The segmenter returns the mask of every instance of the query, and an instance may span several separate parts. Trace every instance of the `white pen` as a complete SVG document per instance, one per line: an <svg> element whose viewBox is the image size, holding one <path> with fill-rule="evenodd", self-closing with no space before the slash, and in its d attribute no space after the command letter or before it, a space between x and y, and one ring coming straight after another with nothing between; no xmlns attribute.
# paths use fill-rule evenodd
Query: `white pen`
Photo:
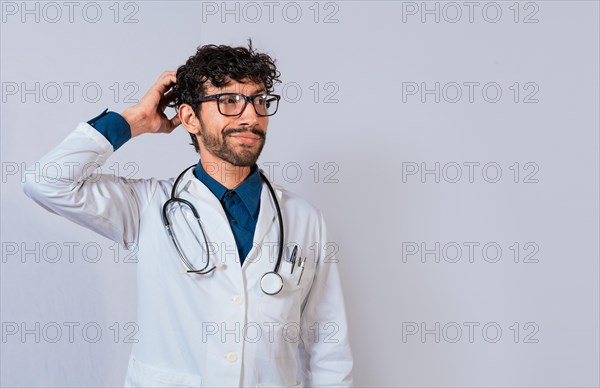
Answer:
<svg viewBox="0 0 600 388"><path fill-rule="evenodd" d="M299 259L299 267L301 268L301 272L299 277L298 280L297 285L299 286L303 273L305 266L306 257Z"/></svg>

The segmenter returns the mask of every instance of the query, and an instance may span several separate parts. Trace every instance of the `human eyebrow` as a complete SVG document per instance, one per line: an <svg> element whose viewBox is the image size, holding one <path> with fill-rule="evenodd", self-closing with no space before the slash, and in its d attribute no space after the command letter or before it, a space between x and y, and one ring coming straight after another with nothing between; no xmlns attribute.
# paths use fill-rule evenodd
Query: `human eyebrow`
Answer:
<svg viewBox="0 0 600 388"><path fill-rule="evenodd" d="M259 88L259 89L249 95L265 94L266 93L266 89L264 88Z"/></svg>

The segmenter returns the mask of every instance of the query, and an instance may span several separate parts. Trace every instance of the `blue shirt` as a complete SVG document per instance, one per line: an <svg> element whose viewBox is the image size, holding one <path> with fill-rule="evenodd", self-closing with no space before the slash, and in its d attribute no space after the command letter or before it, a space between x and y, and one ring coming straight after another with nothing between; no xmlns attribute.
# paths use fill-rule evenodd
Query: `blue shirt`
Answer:
<svg viewBox="0 0 600 388"><path fill-rule="evenodd" d="M109 112L107 108L101 114L86 122L96 129L112 144L114 151L115 151L131 138L131 130L129 125L125 119L120 114L113 112Z"/></svg>
<svg viewBox="0 0 600 388"><path fill-rule="evenodd" d="M207 174L199 161L194 171L194 175L215 195L222 205L234 236L242 265L245 258L252 248L254 234L258 217L262 182L257 165L251 166L251 172L242 183L231 191ZM126 120L119 113L111 112L107 109L87 123L100 132L112 145L115 151L131 138L131 129Z"/></svg>
<svg viewBox="0 0 600 388"><path fill-rule="evenodd" d="M209 188L209 190L220 200L228 219L235 238L240 258L242 263L252 247L254 234L258 217L262 184L262 180L257 165L252 166L251 171L247 178L234 189L230 190L213 178L207 173L199 162L194 171L196 177Z"/></svg>

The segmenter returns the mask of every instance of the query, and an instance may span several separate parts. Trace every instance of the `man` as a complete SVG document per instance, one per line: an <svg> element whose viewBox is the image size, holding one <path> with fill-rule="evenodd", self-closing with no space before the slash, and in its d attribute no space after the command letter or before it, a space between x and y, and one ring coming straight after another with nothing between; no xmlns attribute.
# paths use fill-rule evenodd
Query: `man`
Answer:
<svg viewBox="0 0 600 388"><path fill-rule="evenodd" d="M279 97L271 93L279 75L274 62L268 55L254 51L250 41L249 47L203 46L176 72L165 71L138 104L118 114L106 111L86 123L82 123L39 162L68 166L61 179L28 179L24 184L24 192L43 207L99 233L128 248L136 247L138 260L138 341L132 348L125 386L351 386L353 363L337 265L327 244L326 227L321 212L296 195L276 186L272 192L267 179L262 177L256 163L265 142L269 116L277 111ZM175 180L113 178L103 175L87 180L89 169L106 161L125 141L145 133L169 133L181 123L190 134L201 162L182 173L174 191ZM178 106L178 114L170 120L163 112L168 105ZM163 211L163 205L174 195L177 199ZM191 205L197 210L200 221L191 216ZM169 222L173 234L166 233L165 224Z"/></svg>

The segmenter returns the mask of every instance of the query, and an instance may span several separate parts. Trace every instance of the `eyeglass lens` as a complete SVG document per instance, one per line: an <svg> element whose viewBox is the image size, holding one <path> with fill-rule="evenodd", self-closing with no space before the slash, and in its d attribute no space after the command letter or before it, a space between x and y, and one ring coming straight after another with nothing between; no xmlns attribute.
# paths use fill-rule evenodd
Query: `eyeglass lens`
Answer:
<svg viewBox="0 0 600 388"><path fill-rule="evenodd" d="M225 115L237 115L241 113L245 107L246 103L244 96L241 94L227 94L221 96L218 100L219 108L220 112ZM278 106L278 98L274 95L266 94L262 94L251 97L253 98L253 104L257 114L264 116L269 116L276 113Z"/></svg>

